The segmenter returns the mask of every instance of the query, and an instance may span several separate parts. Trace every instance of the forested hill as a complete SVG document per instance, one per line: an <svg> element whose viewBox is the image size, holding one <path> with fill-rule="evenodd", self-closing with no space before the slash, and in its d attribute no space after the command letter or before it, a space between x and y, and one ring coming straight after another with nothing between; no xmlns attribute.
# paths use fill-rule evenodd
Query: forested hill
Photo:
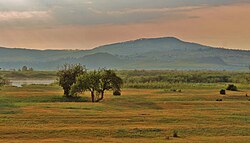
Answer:
<svg viewBox="0 0 250 143"><path fill-rule="evenodd" d="M0 48L0 68L9 69L20 68L25 65L38 70L56 70L61 65L65 63L80 63L85 65L91 69L101 68L128 69L181 69L189 70L187 69L198 70L202 69L213 70L248 70L250 63L250 51L234 50L206 46L195 43L186 42L173 37L165 37L161 38L141 39L101 46L91 50L36 50L12 48Z"/></svg>

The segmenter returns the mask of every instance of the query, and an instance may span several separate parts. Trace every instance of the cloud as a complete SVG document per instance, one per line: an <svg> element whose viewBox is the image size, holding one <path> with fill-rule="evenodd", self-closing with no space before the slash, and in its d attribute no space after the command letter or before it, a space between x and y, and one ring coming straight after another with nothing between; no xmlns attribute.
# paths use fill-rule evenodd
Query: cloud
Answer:
<svg viewBox="0 0 250 143"><path fill-rule="evenodd" d="M215 0L154 0L152 3L152 0L7 0L0 0L0 25L6 24L6 26L13 25L23 26L27 26L37 24L36 26L43 26L74 25L87 25L110 24L118 24L139 23L149 21L160 18L164 18L169 20L173 20L183 18L190 18L190 16L185 15L184 11L190 11L198 8L202 8L214 6L228 5L232 4L245 3L249 2L249 0L219 0L221 1ZM39 18L43 19L47 19L46 22L35 22L40 21ZM26 21L23 19L30 19ZM20 19L22 21L20 24Z"/></svg>
<svg viewBox="0 0 250 143"><path fill-rule="evenodd" d="M5 21L20 20L24 20L36 18L36 19L45 18L49 18L50 16L48 11L21 11L23 12L15 11L8 11L6 12L0 12L0 21Z"/></svg>
<svg viewBox="0 0 250 143"><path fill-rule="evenodd" d="M0 13L2 13L2 17L9 17L4 20L0 21L0 44L7 47L22 47L42 49L89 49L100 45L145 37L154 37L171 36L178 37L184 40L200 43L207 45L240 49L249 49L250 35L248 31L250 24L249 16L250 12L250 4L246 4L241 1L222 0L218 2L211 0L212 1L201 0L197 1L193 0L157 0L153 1L145 0L122 0L53 0L34 0L30 1L26 0L22 7L17 8L9 7L9 10L2 10L0 7Z"/></svg>

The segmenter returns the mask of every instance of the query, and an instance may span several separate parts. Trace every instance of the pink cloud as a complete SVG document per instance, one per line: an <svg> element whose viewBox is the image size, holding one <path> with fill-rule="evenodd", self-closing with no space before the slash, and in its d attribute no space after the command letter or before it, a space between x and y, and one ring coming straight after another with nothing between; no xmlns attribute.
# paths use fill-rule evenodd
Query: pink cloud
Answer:
<svg viewBox="0 0 250 143"><path fill-rule="evenodd" d="M34 19L41 18L49 18L50 16L50 15L48 11L20 11L22 12L18 11L3 11L5 12L0 12L0 21L5 21L16 20L20 20L31 19L36 18Z"/></svg>

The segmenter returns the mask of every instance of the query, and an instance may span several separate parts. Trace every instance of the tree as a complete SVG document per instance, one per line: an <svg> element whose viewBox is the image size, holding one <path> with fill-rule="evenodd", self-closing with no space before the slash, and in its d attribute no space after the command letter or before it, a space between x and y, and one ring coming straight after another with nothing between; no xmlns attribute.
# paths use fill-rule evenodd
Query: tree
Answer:
<svg viewBox="0 0 250 143"><path fill-rule="evenodd" d="M79 64L66 64L58 71L57 75L59 79L59 85L63 88L64 92L64 95L67 97L72 97L71 93L70 95L71 86L75 83L76 83L76 78L80 75L84 75L86 73L86 69L85 66L83 66Z"/></svg>
<svg viewBox="0 0 250 143"><path fill-rule="evenodd" d="M27 70L31 71L34 71L34 69L32 67Z"/></svg>
<svg viewBox="0 0 250 143"><path fill-rule="evenodd" d="M120 90L122 84L122 80L121 78L117 76L115 72L111 70L99 70L97 71L92 71L78 77L77 80L76 84L73 85L71 89L71 94L75 94L84 92L85 91L90 91L91 93L91 98L92 102L98 102L102 100L103 100L105 91L108 90L112 89L121 91ZM101 95L101 97L100 97L97 95Z"/></svg>
<svg viewBox="0 0 250 143"><path fill-rule="evenodd" d="M81 75L77 78L77 82L72 87L71 94L73 95L79 93L81 93L85 91L90 91L91 95L91 98L92 102L95 102L95 92L99 92L100 76L100 72L98 71L93 71L89 72L85 74Z"/></svg>
<svg viewBox="0 0 250 143"><path fill-rule="evenodd" d="M27 66L23 66L22 69L22 71L28 71L28 67Z"/></svg>
<svg viewBox="0 0 250 143"><path fill-rule="evenodd" d="M113 89L111 90L116 91L120 91L120 90L122 83L122 79L116 75L116 73L112 70L106 70L104 69L100 71L100 87L99 92L101 95L101 97L96 101L98 102L102 100L103 100L104 96L104 92L107 90Z"/></svg>

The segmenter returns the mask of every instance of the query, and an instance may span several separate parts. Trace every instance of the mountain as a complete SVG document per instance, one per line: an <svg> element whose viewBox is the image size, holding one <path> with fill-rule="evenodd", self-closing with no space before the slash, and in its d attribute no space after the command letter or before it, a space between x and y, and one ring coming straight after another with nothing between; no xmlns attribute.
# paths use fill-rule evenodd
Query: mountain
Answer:
<svg viewBox="0 0 250 143"><path fill-rule="evenodd" d="M187 50L191 51L199 49L207 49L210 47L199 45L199 44L184 42L176 38L172 37L165 37L167 38L162 38L140 39L132 41L125 42L102 46L99 47L94 49L95 52L103 52L107 51L112 54L123 55L127 55L142 54L150 52L157 52L176 51L180 51Z"/></svg>
<svg viewBox="0 0 250 143"><path fill-rule="evenodd" d="M125 62L118 57L108 53L94 53L96 54L87 55L83 57L78 59L81 63L85 63L86 67L93 69L99 67L111 68L118 67L123 64L126 64L126 62Z"/></svg>
<svg viewBox="0 0 250 143"><path fill-rule="evenodd" d="M90 69L104 68L127 69L169 69L192 70L199 70L203 69L212 70L248 70L248 66L250 65L250 51L225 49L206 46L200 44L187 42L181 40L174 37L163 37L161 38L155 38L141 39L130 41L111 44L98 47L91 50L39 50L2 48L0 46L0 68L11 69L20 68L24 65L31 67L38 70L56 70L61 65L65 63L80 63L85 65Z"/></svg>

